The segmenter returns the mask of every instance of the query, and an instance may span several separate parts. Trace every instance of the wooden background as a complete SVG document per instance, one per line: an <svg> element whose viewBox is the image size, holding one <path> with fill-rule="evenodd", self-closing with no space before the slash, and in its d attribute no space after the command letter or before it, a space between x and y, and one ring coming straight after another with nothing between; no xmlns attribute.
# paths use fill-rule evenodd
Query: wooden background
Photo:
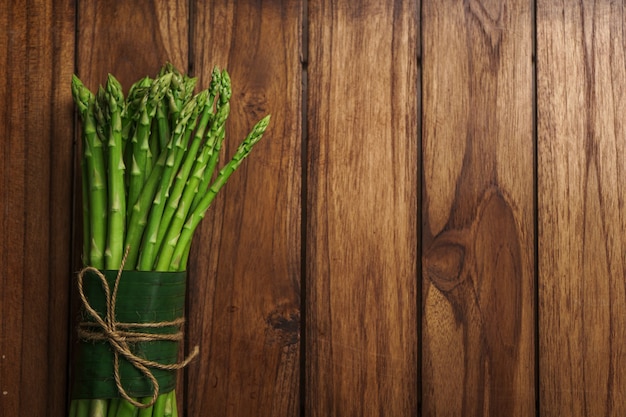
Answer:
<svg viewBox="0 0 626 417"><path fill-rule="evenodd" d="M626 416L626 48L625 5L621 1L485 0L288 0L208 1L0 0L0 414L4 416L63 416L66 409L72 311L72 279L78 267L74 226L76 124L70 93L70 76L76 72L93 89L111 72L126 86L143 75L153 75L166 60L195 75L205 87L214 64L229 69L234 86L227 153L261 115L272 112L273 120L267 135L219 196L196 237L190 269L188 344L200 344L201 356L180 378L181 402L188 416L326 417L343 416Z"/></svg>

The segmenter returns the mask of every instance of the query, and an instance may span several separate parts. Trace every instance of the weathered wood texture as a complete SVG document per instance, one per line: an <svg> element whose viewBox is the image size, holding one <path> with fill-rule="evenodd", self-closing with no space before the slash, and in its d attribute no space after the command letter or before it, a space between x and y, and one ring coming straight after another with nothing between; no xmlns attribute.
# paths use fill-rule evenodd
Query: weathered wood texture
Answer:
<svg viewBox="0 0 626 417"><path fill-rule="evenodd" d="M189 30L188 22L189 12L186 2L164 2L148 0L97 1L77 0L78 20L78 37L76 67L77 74L92 91L105 84L108 73L112 73L127 90L133 82L144 76L154 76L165 61L170 61L181 70L187 72L189 63L188 57L189 49L188 40Z"/></svg>
<svg viewBox="0 0 626 417"><path fill-rule="evenodd" d="M559 4L549 1L539 1L537 10L538 106L539 297L539 342L541 416L626 416L626 404L623 395L626 389L626 359L624 345L626 338L626 290L624 285L626 274L626 129L626 48L624 3L606 1Z"/></svg>
<svg viewBox="0 0 626 417"><path fill-rule="evenodd" d="M213 65L228 69L233 87L224 161L229 157L256 121L268 113L272 114L271 124L265 136L218 196L196 237L190 274L194 281L189 300L189 343L202 347L199 364L189 369L187 406L190 416L295 416L299 413L301 238L301 66L300 62L301 34L301 1L286 0L266 2L197 1L193 3L194 32L192 49L196 74L204 85L208 83Z"/></svg>
<svg viewBox="0 0 626 417"><path fill-rule="evenodd" d="M458 2L423 0L422 17L423 49L423 190L422 194L423 256L423 332L423 415L428 416L531 416L535 408L534 369L534 297L533 114L532 9L529 1L480 2L474 1Z"/></svg>
<svg viewBox="0 0 626 417"><path fill-rule="evenodd" d="M0 150L0 415L63 415L66 407L68 310L71 253L73 112L70 91L64 88L71 76L74 56L73 31L74 10L70 1L0 2L0 128L2 132Z"/></svg>
<svg viewBox="0 0 626 417"><path fill-rule="evenodd" d="M189 416L534 416L626 416L625 389L626 275L626 48L623 1L567 2L520 0L367 0L167 1L7 0L0 2L0 222L0 415L65 415L71 330L71 278L79 266L72 238L77 140L69 83L74 70L94 89L112 72L126 86L141 76L154 74L166 60L198 76L204 86L214 65L229 69L234 88L225 159L256 120L268 112L274 115L267 135L218 196L195 239L189 273L187 346L199 344L202 356L179 378L180 408Z"/></svg>
<svg viewBox="0 0 626 417"><path fill-rule="evenodd" d="M416 54L418 43L417 2L353 1L349 2L313 1L308 4L309 45L308 76L306 278L305 416L417 416L418 345L417 328L417 253L418 103Z"/></svg>

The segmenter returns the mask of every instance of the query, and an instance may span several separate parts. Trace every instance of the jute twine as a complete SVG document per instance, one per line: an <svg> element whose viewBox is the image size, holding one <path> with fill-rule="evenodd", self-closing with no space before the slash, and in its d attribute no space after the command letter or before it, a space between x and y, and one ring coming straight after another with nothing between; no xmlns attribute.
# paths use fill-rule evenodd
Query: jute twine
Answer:
<svg viewBox="0 0 626 417"><path fill-rule="evenodd" d="M155 404L159 394L159 383L149 368L172 371L180 369L188 365L199 353L198 345L194 348L190 355L181 362L173 364L163 364L143 358L134 354L130 348L129 343L159 341L180 341L183 337L182 330L169 334L155 334L133 331L133 329L150 328L160 328L172 326L181 327L186 319L182 318L176 320L151 323L123 323L116 321L115 314L117 294L119 284L128 251L127 250L117 274L112 294L106 278L98 269L88 266L81 270L78 275L78 290L84 309L93 317L96 322L84 321L79 324L78 335L84 341L107 341L112 348L114 356L114 377L117 388L121 396L136 407L141 408L147 408ZM120 354L151 382L153 394L150 402L146 403L139 402L130 397L122 385L119 370L119 358ZM90 304L83 290L84 274L91 272L100 278L105 295L106 303L106 314L103 319Z"/></svg>

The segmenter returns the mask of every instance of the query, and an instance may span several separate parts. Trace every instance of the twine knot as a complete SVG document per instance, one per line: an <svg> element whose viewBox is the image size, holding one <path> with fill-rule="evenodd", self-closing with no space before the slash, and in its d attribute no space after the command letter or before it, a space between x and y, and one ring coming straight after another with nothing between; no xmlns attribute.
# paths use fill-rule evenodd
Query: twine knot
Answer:
<svg viewBox="0 0 626 417"><path fill-rule="evenodd" d="M133 353L129 345L129 343L159 341L180 341L184 337L181 330L168 334L155 334L136 331L143 328L181 327L186 319L180 318L175 320L151 323L123 323L116 320L115 316L117 293L126 257L125 255L116 277L112 293L106 278L102 272L96 268L89 266L82 269L78 275L78 291L84 308L92 316L95 321L84 321L79 324L78 334L82 340L93 341L107 341L112 348L114 357L114 377L117 388L121 396L136 407L141 408L147 408L155 404L159 394L159 383L149 368L172 371L184 368L199 354L199 349L196 345L192 352L181 362L173 364L163 364L143 358ZM153 395L149 403L139 402L130 397L122 385L119 370L119 358L120 354L151 382ZM84 275L89 272L100 278L106 301L106 311L104 318L92 307L84 293L83 288Z"/></svg>

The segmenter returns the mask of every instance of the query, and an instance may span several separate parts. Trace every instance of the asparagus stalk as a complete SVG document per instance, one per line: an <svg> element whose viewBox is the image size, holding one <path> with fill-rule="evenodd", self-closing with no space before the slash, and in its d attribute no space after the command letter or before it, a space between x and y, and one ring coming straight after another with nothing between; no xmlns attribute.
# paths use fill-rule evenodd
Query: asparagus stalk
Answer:
<svg viewBox="0 0 626 417"><path fill-rule="evenodd" d="M104 254L106 245L107 201L106 172L104 158L103 145L97 133L95 110L95 97L75 75L72 79L72 89L74 100L79 110L83 125L83 158L86 169L86 181L88 185L88 197L85 201L88 205L89 215L85 216L88 220L90 241L88 255L83 255L89 264L96 268L104 268Z"/></svg>
<svg viewBox="0 0 626 417"><path fill-rule="evenodd" d="M168 152L165 166L159 188L152 205L147 226L144 234L138 268L140 270L152 270L155 255L158 230L169 190L175 173L179 168L183 158L189 138L195 127L197 122L199 110L206 101L207 95L203 92L198 95L187 104L181 113L181 119L176 127L168 148Z"/></svg>
<svg viewBox="0 0 626 417"><path fill-rule="evenodd" d="M140 410L139 409L138 417L153 417L154 411L154 405L151 405L147 407ZM147 405L151 400L151 398L147 397L146 397L140 402Z"/></svg>
<svg viewBox="0 0 626 417"><path fill-rule="evenodd" d="M174 390L164 395L165 397L165 401L163 413L163 417L172 417L176 408L175 398L174 394Z"/></svg>
<svg viewBox="0 0 626 417"><path fill-rule="evenodd" d="M116 417L121 399L119 398L113 398L109 400L109 404L107 417Z"/></svg>
<svg viewBox="0 0 626 417"><path fill-rule="evenodd" d="M121 117L123 98L121 84L110 74L106 86L106 98L108 102L110 117L110 126L108 146L108 177L109 205L107 243L107 248L105 252L106 268L111 269L119 268L123 257L124 249L124 241L126 226L126 214L125 165L123 159L122 128L122 122Z"/></svg>
<svg viewBox="0 0 626 417"><path fill-rule="evenodd" d="M192 243L192 239L190 239L186 244L182 252L183 253L180 262L174 263L174 267L175 267L179 268L176 270L181 271L186 271L189 256Z"/></svg>
<svg viewBox="0 0 626 417"><path fill-rule="evenodd" d="M190 147L185 154L183 163L177 174L164 207L163 215L159 222L155 242L152 244L157 252L162 244L163 238L175 212L181 203L181 199L183 192L192 185L188 185L188 179L203 139L207 125L212 117L210 110L212 103L207 102L203 110L202 115L198 124L195 135ZM155 256L152 256L148 261L152 266Z"/></svg>
<svg viewBox="0 0 626 417"><path fill-rule="evenodd" d="M150 145L150 131L152 120L155 116L158 104L166 93L171 81L171 75L165 75L154 80L151 87L146 92L136 110L137 118L137 128L131 142L132 144L132 166L129 185L128 197L129 209L136 202L142 187L152 168L152 153Z"/></svg>
<svg viewBox="0 0 626 417"><path fill-rule="evenodd" d="M170 119L170 124L175 127L180 113L185 104L191 99L197 80L195 77L189 77L180 73L171 63L167 63L162 69L159 74L159 76L170 73L172 77L172 88L167 92L167 96L169 105ZM166 143L162 143L161 148L165 147Z"/></svg>
<svg viewBox="0 0 626 417"><path fill-rule="evenodd" d="M223 71L220 75L219 100L216 106L216 121L212 126L208 142L210 146L210 155L203 179L199 185L191 207L192 212L198 206L203 195L207 192L209 184L213 177L213 173L216 168L222 145L224 139L224 135L217 134L219 130L223 130L225 122L230 112L230 99L232 95L231 83L230 78L227 72Z"/></svg>
<svg viewBox="0 0 626 417"><path fill-rule="evenodd" d="M153 146L153 150L155 154L158 154L161 149L166 146L170 139L171 135L171 131L169 122L168 117L168 106L165 100L161 99L157 104L156 109L155 122L156 120L156 131L158 136L158 140L151 141L151 145Z"/></svg>
<svg viewBox="0 0 626 417"><path fill-rule="evenodd" d="M128 249L127 259L125 265L125 269L135 269L140 251L141 242L145 227L147 223L150 207L153 200L161 179L161 175L165 166L167 155L167 150L163 150L160 155L152 171L140 193L139 197L133 207L130 215L129 226L125 245Z"/></svg>
<svg viewBox="0 0 626 417"><path fill-rule="evenodd" d="M87 416L89 415L90 406L91 400L85 399L78 399L76 405L76 417Z"/></svg>
<svg viewBox="0 0 626 417"><path fill-rule="evenodd" d="M161 184L165 184L169 187L171 176L176 159L175 153L177 149L176 142L184 140L179 137L187 133L186 125L193 116L194 106L190 105L184 108L180 115L180 119L168 146L162 150L156 163L149 177L141 191L140 195L132 210L126 244L129 250L125 267L129 269L134 269L136 265L140 250L142 239L148 220L152 205ZM168 170L169 174L165 172L168 165L171 167Z"/></svg>
<svg viewBox="0 0 626 417"><path fill-rule="evenodd" d="M108 400L104 399L94 399L90 401L89 412L90 417L107 417L108 404Z"/></svg>
<svg viewBox="0 0 626 417"><path fill-rule="evenodd" d="M170 246L175 246L188 215L192 208L192 203L194 198L197 194L199 185L207 176L211 176L207 173L207 167L211 154L214 150L214 147L210 142L199 155L194 167L194 171L191 176L184 191L180 201L176 207L174 217L168 226L164 236L161 242L169 242ZM224 130L223 128L212 137L212 143L221 142L224 136ZM181 270L180 265L187 262L181 262L181 263L169 266L175 270ZM162 250L160 258L167 256L168 252ZM166 264L164 260L160 267L164 268ZM192 243L190 240L188 246ZM160 268L158 264L156 268Z"/></svg>
<svg viewBox="0 0 626 417"><path fill-rule="evenodd" d="M208 97L191 146L185 155L185 160L180 170L177 175L171 192L168 198L163 215L159 225L156 242L157 251L162 246L162 242L174 215L179 207L185 204L188 208L190 203L182 200L183 192L187 192L191 188L195 194L197 190L197 186L193 181L188 184L189 176L193 170L194 172L198 170L197 165L203 165L205 160L202 156L207 152L203 149L197 158L198 151L204 139L205 146L209 139L205 139L205 130L210 126L223 125L226 117L222 115L215 116L212 111L215 99L218 93L222 79L220 71L214 67L210 86L207 90ZM210 131L214 130L212 126Z"/></svg>
<svg viewBox="0 0 626 417"><path fill-rule="evenodd" d="M98 136L103 144L106 144L108 142L110 127L110 118L108 114L108 104L106 98L106 93L103 87L99 86L97 91L95 95L94 106L94 113L96 118L97 126L97 130Z"/></svg>
<svg viewBox="0 0 626 417"><path fill-rule="evenodd" d="M130 87L122 114L122 133L124 144L124 153L126 162L130 159L127 145L132 139L135 134L139 118L141 114L140 108L145 104L145 98L152 83L152 79L149 77L144 77L135 83Z"/></svg>
<svg viewBox="0 0 626 417"><path fill-rule="evenodd" d="M159 396L153 406L153 417L163 417L164 415L165 405L167 397L167 393Z"/></svg>
<svg viewBox="0 0 626 417"><path fill-rule="evenodd" d="M71 400L69 411L69 417L76 417L78 405L80 400L73 400L72 402Z"/></svg>
<svg viewBox="0 0 626 417"><path fill-rule="evenodd" d="M180 234L176 239L175 236L166 236L157 265L157 270L180 270L182 260L185 258L184 250L188 247L188 242L192 239L194 231L200 222L219 191L226 183L232 174L249 154L254 145L261 139L270 121L269 115L259 121L243 142L241 143L232 159L220 171L216 179L193 212L191 212Z"/></svg>
<svg viewBox="0 0 626 417"><path fill-rule="evenodd" d="M117 412L115 417L137 417L139 409L131 403L125 399L121 399L119 403Z"/></svg>
<svg viewBox="0 0 626 417"><path fill-rule="evenodd" d="M81 176L85 180L81 181L82 199L82 208L83 240L82 257L83 263L87 265L91 263L91 259L89 259L91 239L90 229L91 225L89 216L90 214L89 206L90 192L90 187L89 183L86 179L89 177L88 164L83 152L83 156L81 162ZM87 144L82 144L84 148ZM83 136L87 136L84 133Z"/></svg>
<svg viewBox="0 0 626 417"><path fill-rule="evenodd" d="M146 110L148 94L146 94L139 104L136 110L138 115L136 125L131 141L131 148L128 152L128 157L130 164L129 183L127 207L129 211L137 199L145 179L145 162L147 159L147 155L150 151L147 138L149 134L150 119Z"/></svg>

